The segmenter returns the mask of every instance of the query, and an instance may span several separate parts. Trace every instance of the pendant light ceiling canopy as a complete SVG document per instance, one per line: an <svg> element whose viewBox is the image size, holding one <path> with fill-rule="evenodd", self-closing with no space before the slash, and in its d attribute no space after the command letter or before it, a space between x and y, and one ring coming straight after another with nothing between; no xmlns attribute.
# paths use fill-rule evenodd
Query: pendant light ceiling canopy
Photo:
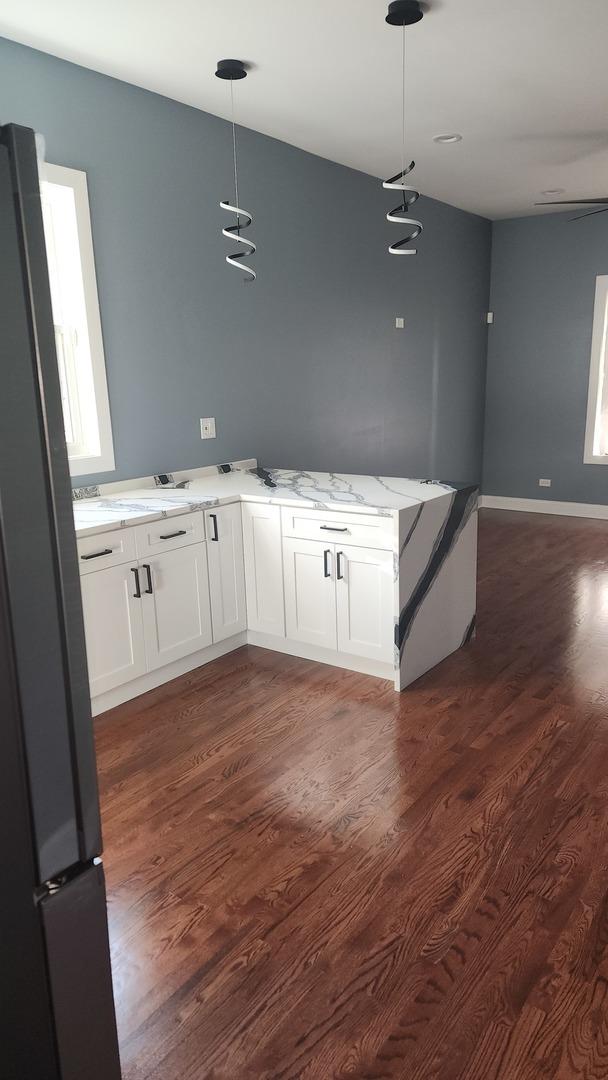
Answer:
<svg viewBox="0 0 608 1080"><path fill-rule="evenodd" d="M228 212L236 215L236 223L222 228L222 236L241 245L238 251L225 257L229 265L241 270L245 273L244 282L253 282L256 278L256 271L242 261L253 256L256 250L256 243L242 236L242 232L252 224L253 219L252 214L239 207L239 198L236 129L235 120L233 82L245 79L247 75L246 65L241 61L234 59L218 60L215 74L217 78L230 82L234 183L234 200L225 199L220 202L220 207Z"/></svg>
<svg viewBox="0 0 608 1080"><path fill-rule="evenodd" d="M406 51L406 28L421 21L423 17L423 11L418 0L394 0L389 5L386 21L390 26L402 27L402 126L401 171L383 183L383 188L401 192L401 203L385 215L389 222L406 226L409 232L402 239L390 245L388 250L391 255L416 255L417 249L410 246L424 230L421 222L409 216L409 208L420 198L420 193L414 188L405 183L405 179L415 167L413 159L406 167L405 143L406 67L405 63Z"/></svg>
<svg viewBox="0 0 608 1080"><path fill-rule="evenodd" d="M242 61L233 59L226 59L218 61L215 74L219 79L233 81L241 80L247 77L247 71L245 65Z"/></svg>
<svg viewBox="0 0 608 1080"><path fill-rule="evenodd" d="M412 25L420 21L423 17L423 12L420 3L416 0L395 0L389 4L388 13L385 21L391 25L399 26Z"/></svg>

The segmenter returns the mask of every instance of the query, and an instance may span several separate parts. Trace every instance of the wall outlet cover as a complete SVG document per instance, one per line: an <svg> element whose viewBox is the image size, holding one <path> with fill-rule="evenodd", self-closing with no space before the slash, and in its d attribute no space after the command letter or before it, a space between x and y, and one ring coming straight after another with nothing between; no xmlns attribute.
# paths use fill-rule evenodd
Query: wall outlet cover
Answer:
<svg viewBox="0 0 608 1080"><path fill-rule="evenodd" d="M405 321L404 317L396 317L395 322L395 326L399 329L403 329L405 325Z"/></svg>
<svg viewBox="0 0 608 1080"><path fill-rule="evenodd" d="M551 487L552 482L551 479L544 478L540 478L537 484L541 487Z"/></svg>
<svg viewBox="0 0 608 1080"><path fill-rule="evenodd" d="M216 438L216 422L214 417L200 418L200 425L201 439L212 439Z"/></svg>

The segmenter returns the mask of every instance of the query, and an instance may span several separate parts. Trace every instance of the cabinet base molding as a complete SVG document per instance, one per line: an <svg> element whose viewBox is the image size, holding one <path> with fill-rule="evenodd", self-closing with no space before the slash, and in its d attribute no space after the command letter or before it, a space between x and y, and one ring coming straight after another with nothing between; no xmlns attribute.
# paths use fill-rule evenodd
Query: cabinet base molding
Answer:
<svg viewBox="0 0 608 1080"><path fill-rule="evenodd" d="M388 680L395 681L394 665L376 662L359 657L255 631L244 631L215 644L95 697L92 701L92 715L96 716L105 711L139 696L237 649L247 644L256 646Z"/></svg>
<svg viewBox="0 0 608 1080"><path fill-rule="evenodd" d="M103 712L156 688L179 676L187 673L247 644L247 632L242 632L190 655L97 696L91 701L92 715L96 716Z"/></svg>
<svg viewBox="0 0 608 1080"><path fill-rule="evenodd" d="M247 634L247 643L256 646L345 669L395 682L395 669L393 664L375 661L349 654L272 635L250 630Z"/></svg>

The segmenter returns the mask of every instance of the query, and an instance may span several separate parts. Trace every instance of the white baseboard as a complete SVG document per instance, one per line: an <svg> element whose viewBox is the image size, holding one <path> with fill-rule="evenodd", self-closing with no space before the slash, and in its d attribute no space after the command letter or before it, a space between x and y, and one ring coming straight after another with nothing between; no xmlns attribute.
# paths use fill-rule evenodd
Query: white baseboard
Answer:
<svg viewBox="0 0 608 1080"><path fill-rule="evenodd" d="M213 645L104 693L92 699L92 715L96 716L105 711L141 695L241 647L247 643L268 649L393 681L396 677L393 664L374 661L292 641L271 635L249 630L238 634L226 640Z"/></svg>
<svg viewBox="0 0 608 1080"><path fill-rule="evenodd" d="M257 631L247 630L247 640L249 644L294 656L365 674L384 679L395 680L395 671L394 664L381 662L296 641Z"/></svg>
<svg viewBox="0 0 608 1080"><path fill-rule="evenodd" d="M171 680L183 675L247 644L247 633L243 632L232 637L189 655L171 664L155 670L95 697L91 700L92 715L96 716L103 712L160 686Z"/></svg>
<svg viewBox="0 0 608 1080"><path fill-rule="evenodd" d="M481 508L488 508L565 516L600 519L608 519L608 505L536 499L517 498L487 495L482 495L479 504Z"/></svg>

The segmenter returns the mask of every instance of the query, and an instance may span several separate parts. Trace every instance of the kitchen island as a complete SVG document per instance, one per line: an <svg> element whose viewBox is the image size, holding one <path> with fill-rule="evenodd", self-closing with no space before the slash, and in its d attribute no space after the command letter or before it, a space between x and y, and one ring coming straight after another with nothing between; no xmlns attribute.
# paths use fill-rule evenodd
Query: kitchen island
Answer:
<svg viewBox="0 0 608 1080"><path fill-rule="evenodd" d="M74 508L94 712L122 701L248 642L393 680L399 691L469 640L475 629L477 489L474 485L413 479L269 469L252 460L76 490Z"/></svg>

